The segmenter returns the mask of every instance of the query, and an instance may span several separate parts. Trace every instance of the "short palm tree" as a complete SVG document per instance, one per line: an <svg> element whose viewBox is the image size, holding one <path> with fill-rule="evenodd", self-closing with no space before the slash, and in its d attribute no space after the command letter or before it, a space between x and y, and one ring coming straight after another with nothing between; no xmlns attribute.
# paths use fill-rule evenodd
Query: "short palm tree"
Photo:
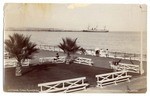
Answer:
<svg viewBox="0 0 150 96"><path fill-rule="evenodd" d="M69 63L71 60L71 54L73 54L77 52L79 50L80 46L78 46L76 42L77 41L77 37L76 39L67 38L63 39L65 38L62 38L63 43L61 43L57 46L64 51L64 53L68 54L67 55L66 60L66 64L70 64Z"/></svg>
<svg viewBox="0 0 150 96"><path fill-rule="evenodd" d="M9 54L11 58L15 58L17 60L16 69L16 76L21 76L22 74L22 64L25 60L26 59L31 59L32 57L32 53L38 52L36 51L39 49L35 48L36 46L37 45L31 42L30 41L30 36L25 36L22 34L15 33L11 36L12 35L9 35L9 39L6 39L5 42L5 49Z"/></svg>

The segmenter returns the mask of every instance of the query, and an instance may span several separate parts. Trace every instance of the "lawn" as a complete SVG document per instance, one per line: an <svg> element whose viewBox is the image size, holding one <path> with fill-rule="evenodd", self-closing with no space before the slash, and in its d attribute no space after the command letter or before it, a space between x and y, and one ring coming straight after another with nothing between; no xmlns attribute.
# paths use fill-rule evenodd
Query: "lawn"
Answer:
<svg viewBox="0 0 150 96"><path fill-rule="evenodd" d="M15 77L15 68L9 68L5 69L5 74L4 72L5 77L4 87L5 91L9 91L26 90L39 90L38 86L37 86L39 83L55 81L68 79L80 77L85 77L87 78L87 82L91 85L89 86L96 86L96 80L95 75L98 74L99 74L111 72L113 71L110 69L96 67L92 66L93 67L89 66L76 64L65 65L67 64L52 64L48 63L50 64L36 65L37 66L24 67L23 70L23 75L20 77Z"/></svg>

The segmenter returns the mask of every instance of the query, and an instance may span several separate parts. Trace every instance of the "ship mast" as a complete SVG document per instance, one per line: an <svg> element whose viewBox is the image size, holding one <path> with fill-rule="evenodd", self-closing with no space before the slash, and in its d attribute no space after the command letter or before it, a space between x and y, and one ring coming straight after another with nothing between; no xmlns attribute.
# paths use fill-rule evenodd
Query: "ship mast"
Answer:
<svg viewBox="0 0 150 96"><path fill-rule="evenodd" d="M95 28L96 31L98 27L98 24Z"/></svg>
<svg viewBox="0 0 150 96"><path fill-rule="evenodd" d="M89 24L87 29L89 30L90 28Z"/></svg>
<svg viewBox="0 0 150 96"><path fill-rule="evenodd" d="M104 27L104 30L106 30L106 24Z"/></svg>

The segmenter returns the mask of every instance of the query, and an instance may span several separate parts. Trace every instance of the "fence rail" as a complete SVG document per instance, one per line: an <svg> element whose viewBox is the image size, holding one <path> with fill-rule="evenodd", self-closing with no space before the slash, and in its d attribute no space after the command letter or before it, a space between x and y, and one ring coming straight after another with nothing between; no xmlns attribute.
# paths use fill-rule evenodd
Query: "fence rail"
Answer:
<svg viewBox="0 0 150 96"><path fill-rule="evenodd" d="M17 60L13 59L5 59L4 62L4 66L5 68L16 67L17 63ZM28 60L27 58L23 63L22 61L22 66L29 66L30 62L29 58Z"/></svg>
<svg viewBox="0 0 150 96"><path fill-rule="evenodd" d="M42 63L46 62L57 63L64 63L65 62L65 58L67 57L63 56L60 56L59 58L55 57L45 57L39 58L39 62Z"/></svg>
<svg viewBox="0 0 150 96"><path fill-rule="evenodd" d="M115 72L103 74L98 75L94 76L97 78L97 87L99 87L104 88L102 87L108 85L113 84L117 85L117 82L126 81L130 82L130 78L133 76L127 74L128 71L118 71L120 72Z"/></svg>
<svg viewBox="0 0 150 96"><path fill-rule="evenodd" d="M40 92L46 92L44 93L53 92L66 92L64 93L68 92L77 91L77 90L86 89L86 87L90 84L85 83L85 81L83 81L87 78L85 77L79 77L81 78L77 78L65 80L57 81L53 82L43 83L38 84L38 87L40 87Z"/></svg>
<svg viewBox="0 0 150 96"><path fill-rule="evenodd" d="M89 58L77 57L74 62L74 63L87 65L92 66L93 66L93 62L92 59Z"/></svg>
<svg viewBox="0 0 150 96"><path fill-rule="evenodd" d="M109 61L111 69L115 69L113 70L118 71L127 70L129 72L135 73L139 73L140 71L140 66L139 65L135 65L123 63L119 63L118 65L115 65L110 62Z"/></svg>

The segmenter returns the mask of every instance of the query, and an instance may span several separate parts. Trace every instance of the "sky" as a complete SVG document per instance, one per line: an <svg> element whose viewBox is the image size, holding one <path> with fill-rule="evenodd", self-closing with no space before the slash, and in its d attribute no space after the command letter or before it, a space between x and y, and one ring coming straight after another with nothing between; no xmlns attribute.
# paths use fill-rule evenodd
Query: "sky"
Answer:
<svg viewBox="0 0 150 96"><path fill-rule="evenodd" d="M84 4L77 3L67 4L51 4L45 3L47 4L41 3L15 3L6 3L4 7L4 24L5 28L15 27L16 28L25 28L29 27L42 28L52 28L67 29L71 29L80 30L87 29L88 25L91 28L98 26L97 29L103 29L105 25L107 29L111 31L146 31L147 27L146 28L147 18L147 6L145 5L131 4Z"/></svg>

